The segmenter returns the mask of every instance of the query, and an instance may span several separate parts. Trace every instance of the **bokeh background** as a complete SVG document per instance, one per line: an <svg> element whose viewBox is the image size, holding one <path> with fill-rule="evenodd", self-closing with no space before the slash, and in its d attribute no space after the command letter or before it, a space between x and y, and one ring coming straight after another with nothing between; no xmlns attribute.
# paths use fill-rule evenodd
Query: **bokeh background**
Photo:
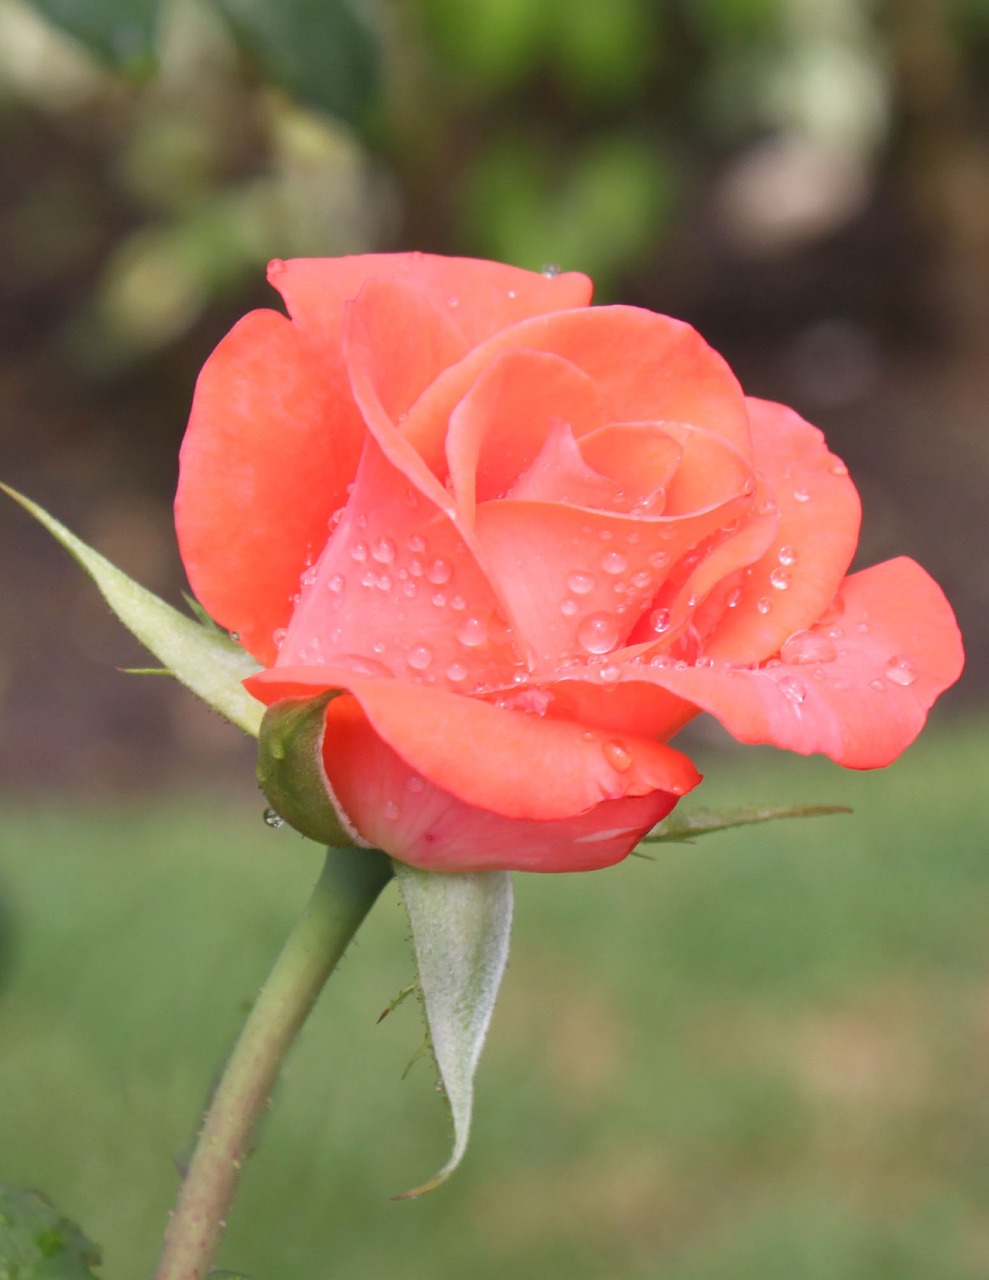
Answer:
<svg viewBox="0 0 989 1280"><path fill-rule="evenodd" d="M983 0L499 0L0 0L0 478L29 494L148 587L178 602L183 583L169 519L179 445L196 372L214 344L246 308L277 303L262 279L268 258L410 247L588 271L601 301L625 301L687 318L729 359L748 391L788 402L825 430L864 494L861 563L911 553L943 583L966 632L969 671L938 709L928 737L884 775L861 777L765 751L735 752L712 727L694 729L691 745L709 777L704 803L850 802L854 817L733 835L577 880L522 880L515 956L483 1075L478 1137L462 1177L422 1206L386 1203L442 1154L443 1122L424 1066L399 1080L418 1035L411 1010L373 1030L373 1019L410 974L397 907L384 908L305 1041L279 1097L232 1231L227 1262L258 1276L485 1275L751 1280L980 1280L989 1274L989 963L985 700L989 605L985 526L989 452L989 2ZM0 1179L45 1186L106 1247L108 1280L149 1273L179 1160L218 1058L316 870L305 843L262 826L249 742L166 680L119 675L144 659L77 568L11 503L0 526Z"/></svg>

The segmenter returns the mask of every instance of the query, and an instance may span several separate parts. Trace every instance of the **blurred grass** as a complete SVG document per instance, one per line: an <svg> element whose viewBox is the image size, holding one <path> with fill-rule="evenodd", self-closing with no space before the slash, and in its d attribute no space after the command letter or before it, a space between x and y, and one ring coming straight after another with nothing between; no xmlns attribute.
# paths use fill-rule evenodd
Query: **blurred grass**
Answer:
<svg viewBox="0 0 989 1280"><path fill-rule="evenodd" d="M979 786L989 746L987 725L932 733L891 770L864 776L766 751L709 755L702 804L847 802L855 815L735 831L586 877L519 877L514 953L480 1078L477 1125L464 1172L424 1201L396 1205L387 1198L425 1176L445 1157L446 1121L426 1064L399 1078L421 1037L413 1001L376 1027L375 1017L412 974L397 895L390 891L319 1005L281 1085L246 1177L220 1262L262 1280L610 1277L632 1280L977 1280L989 1274L989 1104L985 1085L989 1040L989 811ZM41 1187L104 1248L106 1280L150 1276L181 1160L218 1061L318 871L319 852L287 831L269 831L256 808L197 797L117 808L2 805L0 894L10 917L0 989L0 1179Z"/></svg>

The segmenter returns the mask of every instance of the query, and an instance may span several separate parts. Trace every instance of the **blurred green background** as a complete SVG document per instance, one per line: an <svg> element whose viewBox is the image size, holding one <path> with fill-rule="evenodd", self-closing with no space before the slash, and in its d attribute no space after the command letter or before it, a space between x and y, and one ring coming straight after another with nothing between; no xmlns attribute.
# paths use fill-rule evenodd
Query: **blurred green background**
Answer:
<svg viewBox="0 0 989 1280"><path fill-rule="evenodd" d="M293 1059L232 1226L225 1260L257 1277L542 1276L690 1280L977 1280L989 1274L986 1070L989 1066L985 673L989 634L985 493L989 479L989 1L976 0L313 0L0 0L0 477L33 496L147 586L175 600L183 584L168 512L192 383L207 353L246 308L278 304L262 280L268 258L410 247L588 271L602 300L635 303L690 319L730 361L749 392L788 402L825 430L864 493L861 563L912 553L946 586L966 633L970 670L938 710L929 736L884 774L860 776L770 752L734 751L712 727L695 728L689 745L709 777L698 803L852 803L855 816L732 834L584 878L521 878L514 958L482 1075L477 1133L464 1174L424 1203L387 1202L440 1161L446 1129L426 1066L399 1077L419 1038L412 1008L373 1023L411 971L396 902L381 907ZM168 682L118 674L143 658L75 566L10 503L0 516L0 1179L45 1187L107 1250L107 1280L149 1274L180 1161L220 1054L316 873L315 850L262 824L249 742Z"/></svg>

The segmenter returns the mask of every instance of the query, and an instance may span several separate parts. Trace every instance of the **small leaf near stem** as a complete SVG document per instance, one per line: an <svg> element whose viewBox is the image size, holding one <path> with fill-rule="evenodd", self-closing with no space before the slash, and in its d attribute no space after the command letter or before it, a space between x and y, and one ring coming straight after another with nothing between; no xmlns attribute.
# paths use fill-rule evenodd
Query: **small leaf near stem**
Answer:
<svg viewBox="0 0 989 1280"><path fill-rule="evenodd" d="M645 837L642 843L691 843L696 837L737 827L790 818L803 818L852 813L850 807L838 805L816 805L786 808L749 808L719 812L698 811L692 814L681 814L678 810Z"/></svg>
<svg viewBox="0 0 989 1280"><path fill-rule="evenodd" d="M136 638L158 658L171 674L226 718L256 737L265 708L244 689L241 681L258 670L258 665L246 652L211 623L208 627L186 616L132 580L36 504L3 484L0 488L37 519L76 560L93 579L111 609Z"/></svg>
<svg viewBox="0 0 989 1280"><path fill-rule="evenodd" d="M286 1055L326 981L393 872L391 863L380 850L364 848L330 848L320 877L304 915L292 931L256 1001L211 1100L165 1239L156 1280L202 1280L207 1274L235 1193L240 1168L249 1153L252 1136Z"/></svg>
<svg viewBox="0 0 989 1280"><path fill-rule="evenodd" d="M412 929L412 939L430 1041L454 1127L453 1149L446 1165L427 1182L395 1198L408 1199L427 1193L445 1181L459 1165L467 1146L472 1115L474 1078L507 961L512 917L513 893L508 871L447 873L429 872L396 862L394 868Z"/></svg>

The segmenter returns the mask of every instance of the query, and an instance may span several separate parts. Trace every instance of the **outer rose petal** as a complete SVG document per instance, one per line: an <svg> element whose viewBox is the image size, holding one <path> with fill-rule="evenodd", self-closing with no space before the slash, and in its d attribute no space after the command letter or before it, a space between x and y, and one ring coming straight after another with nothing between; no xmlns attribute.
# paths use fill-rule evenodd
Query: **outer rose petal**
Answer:
<svg viewBox="0 0 989 1280"><path fill-rule="evenodd" d="M275 660L274 631L287 626L303 566L325 543L328 516L346 501L346 485L353 477L366 429L353 403L339 353L330 351L316 360L291 323L273 311L256 311L243 318L213 352L200 374L180 458L180 474L175 510L179 548L193 589L208 613L221 625L238 632L246 649L264 665Z"/></svg>
<svg viewBox="0 0 989 1280"><path fill-rule="evenodd" d="M749 398L748 402L753 436L754 466L768 485L778 511L777 535L768 551L739 577L740 597L732 610L726 610L705 641L705 653L740 664L758 662L775 653L790 633L811 625L824 611L836 593L856 550L861 520L860 499L843 463L828 451L822 433L785 406Z"/></svg>
<svg viewBox="0 0 989 1280"><path fill-rule="evenodd" d="M914 561L901 557L847 577L841 589L842 612L795 638L792 658L761 668L685 666L660 656L660 666L623 664L620 652L607 659L622 670L619 678L632 684L651 681L718 719L741 742L768 743L803 754L822 752L846 767L879 768L894 760L919 734L933 701L960 676L963 660L960 635L951 610L938 585ZM578 689L568 696L574 714L584 714ZM835 653L830 661L821 661L816 655L823 649Z"/></svg>
<svg viewBox="0 0 989 1280"><path fill-rule="evenodd" d="M701 779L686 756L665 745L622 733L593 730L581 724L508 709L422 685L395 680L362 678L347 669L328 667L285 668L262 672L245 683L253 694L267 703L329 688L350 690L378 737L396 751L411 769L470 805L505 817L546 821L575 817L605 800L647 795L658 789L682 796Z"/></svg>
<svg viewBox="0 0 989 1280"><path fill-rule="evenodd" d="M592 282L581 273L567 273L552 277L489 261L414 253L363 255L330 259L296 259L273 264L268 278L282 294L293 320L324 348L339 349L344 302L356 297L368 279L393 280L409 287L430 302L445 309L462 336L466 350L520 320L558 310L585 307L591 301ZM382 334L385 343L396 335Z"/></svg>
<svg viewBox="0 0 989 1280"><path fill-rule="evenodd" d="M502 869L547 872L584 871L611 865L627 856L643 836L673 809L678 797L664 791L603 801L575 817L547 821L507 817L465 803L412 770L406 762L375 733L353 698L340 697L329 704L327 744L324 761L333 792L348 824L371 845L387 849L396 858L428 870L457 871Z"/></svg>

